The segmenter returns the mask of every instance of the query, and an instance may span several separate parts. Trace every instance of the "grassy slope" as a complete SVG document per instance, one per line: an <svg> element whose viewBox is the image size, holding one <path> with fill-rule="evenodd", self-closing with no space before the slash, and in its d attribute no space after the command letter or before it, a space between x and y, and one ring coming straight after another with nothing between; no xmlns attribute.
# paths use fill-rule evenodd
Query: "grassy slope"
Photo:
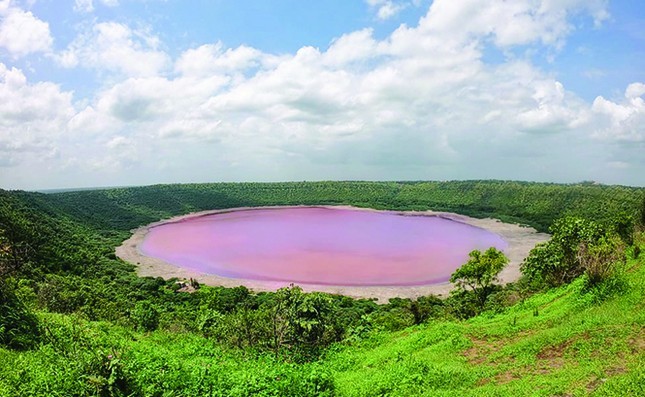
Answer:
<svg viewBox="0 0 645 397"><path fill-rule="evenodd" d="M645 395L645 268L642 257L639 262L633 259L629 264L630 289L625 294L599 304L591 304L592 295L581 293L582 279L570 285L535 296L501 314L477 317L465 322L434 322L392 334L383 334L380 339L330 354L328 362L333 371L339 394L348 396L397 395L467 396L572 395Z"/></svg>
<svg viewBox="0 0 645 397"><path fill-rule="evenodd" d="M121 390L128 388L128 396L296 396L315 395L325 384L332 385L330 375L322 372L320 363L296 364L275 360L272 356L247 357L236 351L226 351L215 343L193 334L158 331L148 334L143 334L104 322L89 322L73 316L46 314L43 318L55 343L49 343L34 351L19 352L0 349L0 397L37 396L57 396L66 397L74 395L93 396L98 389L106 390L110 381L120 382Z"/></svg>
<svg viewBox="0 0 645 397"><path fill-rule="evenodd" d="M35 351L19 352L0 349L0 396L92 394L93 385L108 381L115 370L128 384L134 395L195 395L266 396L311 395L333 384L335 394L340 396L409 395L453 396L588 395L645 396L645 264L642 259L629 261L626 277L629 282L627 292L598 304L591 303L593 295L581 293L581 279L570 285L535 296L501 314L482 315L465 322L437 321L393 333L381 333L352 345L337 344L320 362L299 365L275 360L269 355L256 356L225 350L206 339L195 335L162 331L144 334L104 322L89 322L74 316L41 314L52 340ZM112 364L107 355L120 359L118 364Z"/></svg>

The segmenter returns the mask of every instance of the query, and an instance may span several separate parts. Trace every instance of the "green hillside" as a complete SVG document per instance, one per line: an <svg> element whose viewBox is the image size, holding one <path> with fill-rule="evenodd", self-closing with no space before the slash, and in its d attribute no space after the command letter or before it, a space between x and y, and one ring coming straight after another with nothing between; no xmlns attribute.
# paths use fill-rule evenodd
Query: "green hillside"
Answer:
<svg viewBox="0 0 645 397"><path fill-rule="evenodd" d="M569 185L506 181L454 181L449 182L325 182L253 183L184 184L69 192L48 195L45 201L84 223L107 229L126 230L169 216L202 210L250 206L287 205L344 204L384 209L449 211L477 217L492 217L526 223L545 232L554 220L568 214L597 219L608 219L618 211L636 212L644 189L631 187L599 185L589 183Z"/></svg>
<svg viewBox="0 0 645 397"><path fill-rule="evenodd" d="M496 395L510 396L531 395L612 395L620 396L645 395L645 267L642 260L629 262L629 290L620 296L599 304L593 304L593 295L582 293L581 279L570 285L537 295L498 314L481 315L465 322L433 321L395 333L383 334L367 342L343 348L331 354L325 362L332 372L339 395L356 396L386 395L469 396Z"/></svg>
<svg viewBox="0 0 645 397"><path fill-rule="evenodd" d="M66 192L50 194L0 191L0 396L142 395L147 396L270 396L546 395L645 395L645 298L643 212L645 189L591 184L564 185L497 181L469 181L461 182L329 182L172 185ZM135 277L132 266L115 258L114 250L133 228L164 218L200 210L250 206L303 204L342 204L402 210L439 210L524 223L554 234L553 241L534 253L521 281L507 287L487 286L485 305L477 305L467 289L442 300L431 296L413 300L395 299L386 304L318 293L305 294L296 287L272 293L254 293L246 289L180 285L174 280Z"/></svg>
<svg viewBox="0 0 645 397"><path fill-rule="evenodd" d="M634 396L645 395L645 267L642 262L631 261L628 269L630 288L624 294L599 304L593 304L592 296L581 294L581 282L535 296L501 314L480 316L467 321L433 321L396 332L376 332L362 340L335 345L319 361L300 364L275 359L272 355L226 350L210 339L190 333L164 330L145 333L105 322L89 322L80 316L39 315L48 329L48 341L32 351L0 350L0 396L45 395L100 395L110 395L109 390L124 390L135 395L292 396L309 395L370 396L383 395L474 396L563 395Z"/></svg>

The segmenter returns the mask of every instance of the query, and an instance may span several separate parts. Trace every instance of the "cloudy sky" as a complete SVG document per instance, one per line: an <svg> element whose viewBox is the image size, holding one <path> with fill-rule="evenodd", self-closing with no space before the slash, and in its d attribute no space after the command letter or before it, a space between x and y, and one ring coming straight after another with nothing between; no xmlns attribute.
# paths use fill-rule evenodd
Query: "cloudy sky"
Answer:
<svg viewBox="0 0 645 397"><path fill-rule="evenodd" d="M323 1L281 0L0 0L0 188L19 189L129 185L177 182L315 180L396 180L505 179L565 182L588 181L645 186L645 8L641 0L329 0Z"/></svg>

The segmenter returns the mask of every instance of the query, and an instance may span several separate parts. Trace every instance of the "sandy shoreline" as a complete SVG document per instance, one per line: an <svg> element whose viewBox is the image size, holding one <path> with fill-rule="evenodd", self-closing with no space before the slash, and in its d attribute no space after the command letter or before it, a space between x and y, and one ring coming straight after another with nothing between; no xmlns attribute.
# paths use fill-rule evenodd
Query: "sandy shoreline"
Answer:
<svg viewBox="0 0 645 397"><path fill-rule="evenodd" d="M261 209L294 208L310 207L361 210L385 212L413 216L439 216L485 229L499 235L509 243L506 253L510 260L509 264L500 275L500 280L504 283L515 281L520 276L519 265L535 245L548 239L548 234L539 233L533 228L504 223L498 220L489 218L479 219L451 213L428 211L385 211L347 206L274 206L270 207L245 207L197 212L159 221L133 230L133 235L116 248L116 256L137 266L137 274L143 277L147 276L169 278L188 279L193 278L206 285L231 287L243 285L254 291L273 291L281 287L288 286L291 282L273 282L243 279L233 279L190 271L165 262L161 260L143 255L138 248L150 228L168 223L176 222L190 218L228 212ZM306 284L298 284L306 291L319 291L350 296L358 298L375 298L384 303L392 297L413 298L430 294L447 295L453 286L449 283L420 286L337 286Z"/></svg>

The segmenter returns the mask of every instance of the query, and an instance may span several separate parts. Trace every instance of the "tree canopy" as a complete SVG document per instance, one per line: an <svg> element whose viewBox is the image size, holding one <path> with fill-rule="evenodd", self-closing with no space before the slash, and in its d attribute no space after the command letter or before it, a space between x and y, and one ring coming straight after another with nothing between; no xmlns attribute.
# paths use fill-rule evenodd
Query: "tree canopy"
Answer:
<svg viewBox="0 0 645 397"><path fill-rule="evenodd" d="M475 296L480 308L484 307L488 295L490 294L493 283L497 281L497 276L509 262L509 260L504 253L494 247L491 247L483 253L477 249L469 253L469 260L452 274L450 281L455 284L458 288L465 289L469 289Z"/></svg>

